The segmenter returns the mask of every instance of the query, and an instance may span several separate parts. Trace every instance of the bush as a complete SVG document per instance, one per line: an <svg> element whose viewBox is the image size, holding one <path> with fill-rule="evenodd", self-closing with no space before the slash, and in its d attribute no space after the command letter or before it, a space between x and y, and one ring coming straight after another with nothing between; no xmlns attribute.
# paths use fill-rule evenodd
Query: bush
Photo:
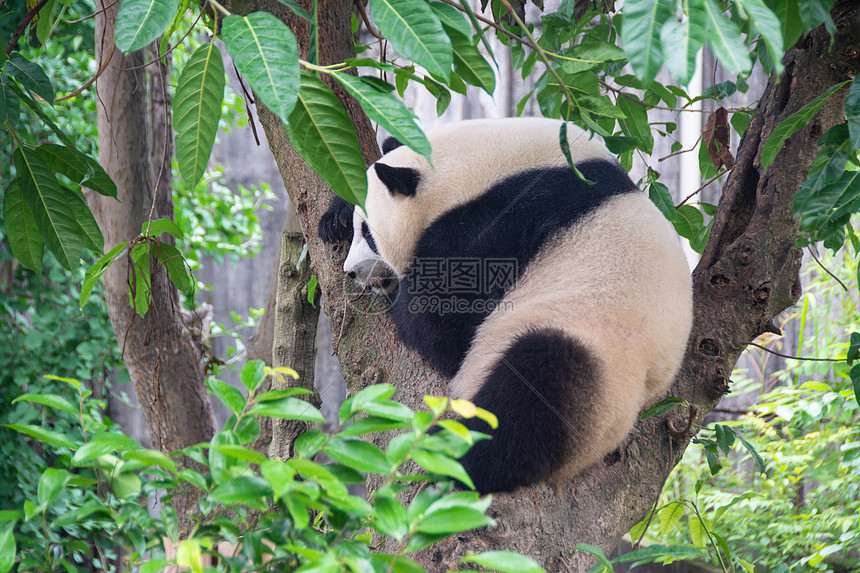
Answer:
<svg viewBox="0 0 860 573"><path fill-rule="evenodd" d="M494 416L465 402L427 397L428 411L416 412L390 399L395 387L385 384L368 387L346 401L340 409L338 426L332 436L315 429L300 435L295 445L296 456L287 460L272 459L246 446L259 436L258 415L321 422L322 416L313 406L297 397L309 392L300 388L260 392L265 377L295 375L290 369L269 369L260 362L251 362L240 373L250 397L213 378L208 388L235 413L224 428L209 441L167 455L140 447L102 416L103 402L93 399L89 390L72 378L52 378L66 386L67 393L22 395L16 400L77 417L77 428L13 424L8 427L30 438L53 463L39 477L35 499L26 499L18 509L0 512L0 571L46 571L133 570L150 573L173 565L199 571L261 571L268 568L288 571L417 572L425 570L407 555L461 531L495 525L485 513L492 499L454 486L451 477L467 487L472 483L457 459L482 436L443 416L452 411L468 416L477 415L495 424ZM505 552L487 552L463 558L496 571L543 571L529 558ZM347 485L365 482L362 472L384 475L384 484L367 500L349 493ZM384 451L358 436L401 429ZM196 511L179 516L173 503L180 495L196 501ZM389 553L373 553L371 540L374 535L393 539ZM313 460L319 452L336 460L326 465ZM155 516L147 509L158 499L161 511ZM410 460L429 473L414 473Z"/></svg>

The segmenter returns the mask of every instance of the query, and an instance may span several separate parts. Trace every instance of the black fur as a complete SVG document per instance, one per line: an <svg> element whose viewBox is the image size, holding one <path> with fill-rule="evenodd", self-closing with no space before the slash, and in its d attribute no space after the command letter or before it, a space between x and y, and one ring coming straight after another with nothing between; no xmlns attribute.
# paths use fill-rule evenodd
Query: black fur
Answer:
<svg viewBox="0 0 860 573"><path fill-rule="evenodd" d="M379 253L378 249L372 234L366 221L363 221L361 230L363 238L366 240L371 250L378 255Z"/></svg>
<svg viewBox="0 0 860 573"><path fill-rule="evenodd" d="M491 259L516 261L517 273L520 277L539 250L558 230L572 226L577 220L616 195L639 191L622 168L616 163L595 160L578 165L580 170L594 185L589 185L567 167L525 172L503 181L473 201L442 216L427 229L419 241L415 254L416 260ZM489 304L484 312L442 312L418 304L425 296L458 297L470 309L475 309L475 302L500 302L510 284L495 287L485 292L465 292L461 293L425 292L422 264L410 266L394 298L392 313L400 334L406 344L420 353L448 378L455 376L471 344L475 331L493 309Z"/></svg>
<svg viewBox="0 0 860 573"><path fill-rule="evenodd" d="M318 225L318 233L322 240L327 243L333 243L351 239L353 235L353 216L354 206L338 196L335 196L326 212L322 216Z"/></svg>
<svg viewBox="0 0 860 573"><path fill-rule="evenodd" d="M581 443L587 430L585 416L578 415L595 407L589 403L597 389L597 364L582 344L556 329L542 328L519 335L507 350L497 349L503 353L482 387L471 400L478 406L494 413L500 424L495 431L478 418L461 421L470 429L490 434L493 439L477 442L460 460L480 493L508 491L548 478L553 468L560 467L566 458L577 453L571 450L571 444Z"/></svg>
<svg viewBox="0 0 860 573"><path fill-rule="evenodd" d="M376 173L381 182L386 185L390 193L411 196L415 194L421 178L419 172L415 169L403 167L393 167L380 163L375 163L374 166Z"/></svg>
<svg viewBox="0 0 860 573"><path fill-rule="evenodd" d="M382 145L382 149L383 155L386 154L395 149L402 146L404 144L391 135L384 141Z"/></svg>

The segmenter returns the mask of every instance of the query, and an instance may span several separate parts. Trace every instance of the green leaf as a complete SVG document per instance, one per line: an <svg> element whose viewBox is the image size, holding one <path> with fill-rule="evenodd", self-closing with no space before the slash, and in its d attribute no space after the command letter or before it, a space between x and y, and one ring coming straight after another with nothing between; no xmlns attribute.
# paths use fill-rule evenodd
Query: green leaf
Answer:
<svg viewBox="0 0 860 573"><path fill-rule="evenodd" d="M211 152L220 119L225 83L225 74L221 55L213 40L197 49L181 72L176 90L172 100L173 124L177 134L175 142L177 164L181 173L189 188L195 187L204 174Z"/></svg>
<svg viewBox="0 0 860 573"><path fill-rule="evenodd" d="M239 414L245 408L245 399L239 390L215 378L210 377L207 381L207 385L212 392L217 396L219 400L233 412Z"/></svg>
<svg viewBox="0 0 860 573"><path fill-rule="evenodd" d="M6 71L19 82L23 87L41 98L50 105L53 105L55 93L52 83L39 64L27 60L19 56L10 57L6 64Z"/></svg>
<svg viewBox="0 0 860 573"><path fill-rule="evenodd" d="M293 483L296 472L289 466L285 463L281 461L266 459L261 464L261 474L270 485L273 491L274 499L277 501L283 494L287 492Z"/></svg>
<svg viewBox="0 0 860 573"><path fill-rule="evenodd" d="M290 8L291 11L305 20L312 21L311 15L295 2L292 0L277 0L281 3Z"/></svg>
<svg viewBox="0 0 860 573"><path fill-rule="evenodd" d="M245 364L240 372L240 379L242 383L249 392L252 392L262 384L265 378L265 363L261 360L250 360Z"/></svg>
<svg viewBox="0 0 860 573"><path fill-rule="evenodd" d="M137 450L128 451L123 454L123 459L149 464L147 465L157 466L165 469L174 474L177 470L176 463L160 451L149 449L135 449Z"/></svg>
<svg viewBox="0 0 860 573"><path fill-rule="evenodd" d="M497 68L499 67L494 55L494 51L485 36L483 27L479 22L468 0L459 0L459 3L470 22L474 31L479 37L483 46L492 59Z"/></svg>
<svg viewBox="0 0 860 573"><path fill-rule="evenodd" d="M79 263L83 245L83 239L80 225L68 207L71 201L81 201L73 192L61 186L48 165L36 151L27 147L21 147L15 150L14 160L18 176L18 180L23 190L25 199L32 211L44 242L66 269L75 270Z"/></svg>
<svg viewBox="0 0 860 573"><path fill-rule="evenodd" d="M6 233L13 256L26 267L40 273L42 266L42 258L44 250L44 244L32 211L25 200L23 190L17 179L13 179L6 188L4 196L4 221Z"/></svg>
<svg viewBox="0 0 860 573"><path fill-rule="evenodd" d="M115 33L115 41L116 47L126 54L144 47L153 41L166 30L179 6L179 0L123 0L116 18Z"/></svg>
<svg viewBox="0 0 860 573"><path fill-rule="evenodd" d="M388 39L398 54L424 67L430 73L447 78L452 64L452 48L450 40L443 30L442 25L432 8L425 2L416 2L409 0L370 0L369 4L373 20L382 35Z"/></svg>
<svg viewBox="0 0 860 573"><path fill-rule="evenodd" d="M125 254L125 250L129 243L127 240L118 244L106 254L101 257L94 265L87 270L81 289L81 293L79 299L80 308L83 309L96 283L110 265Z"/></svg>
<svg viewBox="0 0 860 573"><path fill-rule="evenodd" d="M129 303L141 317L145 316L149 306L150 298L150 271L151 267L150 246L148 242L134 244L131 248L132 269L131 284L129 291Z"/></svg>
<svg viewBox="0 0 860 573"><path fill-rule="evenodd" d="M256 476L242 475L242 476L226 482L214 490L209 496L212 500L225 505L240 504L256 508L265 508L265 497L273 494L267 482L263 479Z"/></svg>
<svg viewBox="0 0 860 573"><path fill-rule="evenodd" d="M561 60L562 66L562 70L567 74L573 74L588 70L605 63L610 62L617 62L626 60L626 56L623 51L615 45L608 42L600 41L586 41L576 45L566 52Z"/></svg>
<svg viewBox="0 0 860 573"><path fill-rule="evenodd" d="M192 290L193 283L188 271L185 260L180 252L175 246L163 242L159 242L154 246L157 260L167 268L168 274L171 281L180 292L187 293Z"/></svg>
<svg viewBox="0 0 860 573"><path fill-rule="evenodd" d="M686 400L679 397L670 396L665 398L652 406L640 414L640 419L644 420L651 417L661 415L679 405L686 404Z"/></svg>
<svg viewBox="0 0 860 573"><path fill-rule="evenodd" d="M696 56L703 46L706 40L706 16L702 0L683 0L686 18L670 19L661 27L660 36L667 69L675 80L682 85L688 84L694 72Z"/></svg>
<svg viewBox="0 0 860 573"><path fill-rule="evenodd" d="M787 138L808 124L821 108L829 97L848 82L847 81L832 86L826 91L815 98L796 112L781 122L777 128L772 132L762 148L761 159L762 166L766 168L771 165L782 148Z"/></svg>
<svg viewBox="0 0 860 573"><path fill-rule="evenodd" d="M692 241L703 226L704 219L702 213L697 209L690 205L681 205L676 209L677 213L677 217L673 222L676 232L683 237Z"/></svg>
<svg viewBox="0 0 860 573"><path fill-rule="evenodd" d="M236 444L224 444L213 446L214 448L228 456L236 459L254 464L259 464L266 458L265 455L251 448Z"/></svg>
<svg viewBox="0 0 860 573"><path fill-rule="evenodd" d="M68 471L61 469L51 468L47 468L41 476L38 482L37 493L39 502L41 506L46 507L50 506L60 495L71 477Z"/></svg>
<svg viewBox="0 0 860 573"><path fill-rule="evenodd" d="M374 508L373 519L373 523L376 530L385 535L393 537L399 541L403 539L408 532L408 526L405 507L393 496L379 495L374 497L373 502Z"/></svg>
<svg viewBox="0 0 860 573"><path fill-rule="evenodd" d="M416 463L429 472L449 476L458 480L472 489L474 489L474 484L461 464L457 461L442 454L418 449L412 452L412 458Z"/></svg>
<svg viewBox="0 0 860 573"><path fill-rule="evenodd" d="M457 506L437 510L425 516L414 528L418 531L429 534L451 534L496 524L494 520L477 509L469 507Z"/></svg>
<svg viewBox="0 0 860 573"><path fill-rule="evenodd" d="M343 464L359 471L382 474L389 474L393 468L383 452L373 444L360 439L335 436L328 443L324 450L330 457Z"/></svg>
<svg viewBox="0 0 860 573"><path fill-rule="evenodd" d="M813 235L814 239L825 238L849 222L850 215L860 211L860 171L844 171L835 181L825 184L804 202L800 229Z"/></svg>
<svg viewBox="0 0 860 573"><path fill-rule="evenodd" d="M622 10L624 18L621 33L621 38L625 53L636 75L645 87L653 81L663 62L663 49L660 38L660 29L663 23L672 17L672 8L670 3L665 0L636 0L625 3Z"/></svg>
<svg viewBox="0 0 860 573"><path fill-rule="evenodd" d="M375 121L399 141L431 161L431 146L423 132L415 123L417 116L398 98L388 93L381 92L377 88L358 77L345 73L332 73L332 75L358 102L371 119Z"/></svg>
<svg viewBox="0 0 860 573"><path fill-rule="evenodd" d="M350 436L359 435L369 433L375 433L389 431L399 429L408 428L409 424L405 422L397 421L375 416L368 416L358 420L341 431L339 435Z"/></svg>
<svg viewBox="0 0 860 573"><path fill-rule="evenodd" d="M747 14L752 24L753 29L760 34L771 60L774 64L777 74L781 74L784 68L781 60L784 48L780 22L772 10L766 6L763 0L739 0L739 4Z"/></svg>
<svg viewBox="0 0 860 573"><path fill-rule="evenodd" d="M186 482L191 484L205 492L208 488L205 477L199 472L195 470L187 468L182 470L178 473L178 477Z"/></svg>
<svg viewBox="0 0 860 573"><path fill-rule="evenodd" d="M664 536L675 530L676 526L680 519L685 513L686 507L683 503L677 502L673 502L668 504L660 510L658 515L660 522L660 528L661 536Z"/></svg>
<svg viewBox="0 0 860 573"><path fill-rule="evenodd" d="M294 448L296 457L307 458L312 458L326 442L329 436L317 429L312 429L302 434L296 439Z"/></svg>
<svg viewBox="0 0 860 573"><path fill-rule="evenodd" d="M110 486L115 495L120 498L127 498L139 495L142 486L140 478L134 473L128 472L124 472L111 477Z"/></svg>
<svg viewBox="0 0 860 573"><path fill-rule="evenodd" d="M648 188L650 200L654 203L667 220L671 222L677 219L677 212L670 192L664 184L657 182L653 182Z"/></svg>
<svg viewBox="0 0 860 573"><path fill-rule="evenodd" d="M716 424L715 427L716 441L723 454L727 456L734 442L736 435L732 429L724 425Z"/></svg>
<svg viewBox="0 0 860 573"><path fill-rule="evenodd" d="M9 90L0 82L0 124L7 122L13 128L17 125L20 114L20 103L18 98L13 92ZM0 50L4 55L6 51Z"/></svg>
<svg viewBox="0 0 860 573"><path fill-rule="evenodd" d="M351 203L361 205L365 201L367 181L364 162L352 123L337 98L323 82L311 74L304 71L301 75L301 87L296 104L285 127L289 141L302 157L336 194Z"/></svg>
<svg viewBox="0 0 860 573"><path fill-rule="evenodd" d="M87 156L81 155L87 163L93 174L90 178L85 179L81 184L102 195L115 198L117 197L117 189L116 185L108 174L104 170L97 161Z"/></svg>
<svg viewBox="0 0 860 573"><path fill-rule="evenodd" d="M296 39L287 26L276 17L266 12L254 12L246 17L231 15L224 19L221 36L239 70L265 105L277 115L281 120L286 122L296 102L296 97L299 90L299 69Z"/></svg>
<svg viewBox="0 0 860 573"><path fill-rule="evenodd" d="M848 128L849 132L851 149L854 150L860 149L860 81L855 77L848 92L845 103L845 114L848 121Z"/></svg>
<svg viewBox="0 0 860 573"><path fill-rule="evenodd" d="M831 10L834 4L834 0L798 0L798 9L800 17L803 23L803 27L805 31L810 31L823 23L831 36L835 36L836 32L836 28L831 16Z"/></svg>
<svg viewBox="0 0 860 573"><path fill-rule="evenodd" d="M372 560L381 564L381 569L374 569L376 570L397 573L426 573L426 570L418 563L410 558L399 555L395 555L379 553L372 554Z"/></svg>
<svg viewBox="0 0 860 573"><path fill-rule="evenodd" d="M783 46L793 46L803 31L803 27L797 0L765 0L767 5L774 12L780 23L780 31L783 37Z"/></svg>
<svg viewBox="0 0 860 573"><path fill-rule="evenodd" d="M33 394L27 393L15 398L12 402L13 404L21 401L40 404L58 410L64 411L77 418L80 413L74 405L63 397L53 394Z"/></svg>
<svg viewBox="0 0 860 573"><path fill-rule="evenodd" d="M472 36L472 29L468 20L464 17L462 13L453 6L442 2L430 2L429 5L443 25L453 29L465 36Z"/></svg>
<svg viewBox="0 0 860 573"><path fill-rule="evenodd" d="M689 532L693 544L700 548L706 547L708 540L705 526L702 522L701 519L696 516L691 516L689 520Z"/></svg>
<svg viewBox="0 0 860 573"><path fill-rule="evenodd" d="M602 550L600 548L584 543L580 543L576 548L577 550L586 552L596 557L599 561L602 568L597 570L603 573L612 573L614 570L612 565L606 557Z"/></svg>
<svg viewBox="0 0 860 573"><path fill-rule="evenodd" d="M14 566L16 554L16 543L14 535L14 523L9 523L0 533L0 573L7 573ZM0 50L2 52L5 54L5 50Z"/></svg>
<svg viewBox="0 0 860 573"><path fill-rule="evenodd" d="M92 213L89 209L82 196L63 187L62 188L67 198L67 207L77 224L77 231L83 239L83 247L90 249L101 255L104 250L104 239Z"/></svg>
<svg viewBox="0 0 860 573"><path fill-rule="evenodd" d="M155 219L157 220L143 222L141 230L141 236L152 236L157 237L164 233L168 233L177 239L181 239L184 237L184 233L175 222L169 219Z"/></svg>
<svg viewBox="0 0 860 573"><path fill-rule="evenodd" d="M132 439L122 434L102 431L93 435L90 441L80 447L72 458L73 463L78 464L84 464L90 461L95 460L107 454L117 452L129 450L135 450L139 448L138 444Z"/></svg>
<svg viewBox="0 0 860 573"><path fill-rule="evenodd" d="M851 366L854 360L860 360L860 332L851 332L850 339L849 348L847 352L846 359L849 366Z"/></svg>
<svg viewBox="0 0 860 573"><path fill-rule="evenodd" d="M55 431L45 429L41 427L28 424L3 424L2 426L7 427L13 430L27 435L37 440L59 447L73 449L77 446L73 441L64 435Z"/></svg>
<svg viewBox="0 0 860 573"><path fill-rule="evenodd" d="M490 569L507 573L544 573L544 569L537 564L533 559L515 552L505 551L486 551L478 554L469 554L461 558L461 563L474 563Z"/></svg>
<svg viewBox="0 0 860 573"><path fill-rule="evenodd" d="M283 398L281 399L255 404L248 412L253 415L302 420L324 423L325 419L321 413L312 405L302 400L294 398Z"/></svg>
<svg viewBox="0 0 860 573"><path fill-rule="evenodd" d="M752 67L752 61L744 44L735 22L724 16L714 0L704 0L704 4L707 35L710 46L720 62L729 74L747 73Z"/></svg>
<svg viewBox="0 0 860 573"><path fill-rule="evenodd" d="M755 447L746 440L742 436L738 434L737 437L748 451L751 455L754 460L757 467L760 473L764 474L765 470L765 466L763 460L756 450Z"/></svg>
<svg viewBox="0 0 860 573"><path fill-rule="evenodd" d="M43 144L37 148L37 151L53 170L61 173L75 183L79 184L86 179L93 175L90 167L81 155L75 150L61 145L51 144Z"/></svg>
<svg viewBox="0 0 860 573"><path fill-rule="evenodd" d="M618 98L617 103L619 109L623 112L626 117L620 123L625 134L639 141L642 149L648 154L652 152L654 144L654 139L648 119L647 110L640 100L635 95L626 95Z"/></svg>
<svg viewBox="0 0 860 573"><path fill-rule="evenodd" d="M855 401L860 405L860 364L855 364L851 369L849 374L851 379L854 393Z"/></svg>
<svg viewBox="0 0 860 573"><path fill-rule="evenodd" d="M495 75L492 68L472 42L469 36L463 35L452 28L446 28L452 45L454 69L461 78L470 84L479 87L492 96L495 89Z"/></svg>

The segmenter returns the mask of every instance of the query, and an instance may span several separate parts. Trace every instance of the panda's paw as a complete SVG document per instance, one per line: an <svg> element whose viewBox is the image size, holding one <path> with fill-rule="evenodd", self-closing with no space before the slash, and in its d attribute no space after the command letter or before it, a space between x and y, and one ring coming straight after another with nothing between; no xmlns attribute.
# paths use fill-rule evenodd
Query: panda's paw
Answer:
<svg viewBox="0 0 860 573"><path fill-rule="evenodd" d="M354 206L337 195L330 205L328 209L321 218L318 227L318 233L322 240L327 243L334 243L350 239L353 234L353 214Z"/></svg>

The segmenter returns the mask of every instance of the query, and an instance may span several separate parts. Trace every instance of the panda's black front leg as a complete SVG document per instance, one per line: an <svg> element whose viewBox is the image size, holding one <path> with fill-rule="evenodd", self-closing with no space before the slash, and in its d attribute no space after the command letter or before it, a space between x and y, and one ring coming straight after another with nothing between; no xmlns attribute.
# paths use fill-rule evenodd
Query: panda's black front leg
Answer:
<svg viewBox="0 0 860 573"><path fill-rule="evenodd" d="M351 239L353 232L353 218L354 206L338 196L335 196L328 209L321 218L318 227L318 233L322 240L327 243L333 243Z"/></svg>

